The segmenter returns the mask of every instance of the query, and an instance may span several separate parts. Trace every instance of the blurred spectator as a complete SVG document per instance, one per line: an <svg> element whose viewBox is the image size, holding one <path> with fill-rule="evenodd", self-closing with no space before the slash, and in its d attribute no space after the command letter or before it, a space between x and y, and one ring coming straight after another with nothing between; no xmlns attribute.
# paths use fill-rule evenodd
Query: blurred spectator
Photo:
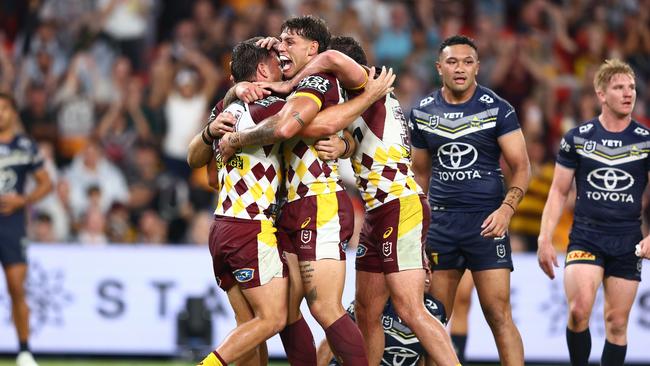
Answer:
<svg viewBox="0 0 650 366"><path fill-rule="evenodd" d="M138 223L138 234L137 243L148 244L163 244L167 242L167 222L162 219L154 210L146 210L140 217Z"/></svg>
<svg viewBox="0 0 650 366"><path fill-rule="evenodd" d="M213 216L212 212L208 211L199 211L193 216L192 223L188 232L188 239L185 241L190 244L203 245L207 245L209 237L210 229L211 225L213 221Z"/></svg>
<svg viewBox="0 0 650 366"><path fill-rule="evenodd" d="M37 140L45 140L50 141L55 147L58 142L58 132L56 116L52 107L49 103L49 99L44 85L34 81L27 86L26 93L26 100L25 107L20 110L20 118L27 133Z"/></svg>
<svg viewBox="0 0 650 366"><path fill-rule="evenodd" d="M396 69L400 69L402 62L409 54L413 48L413 42L411 38L411 29L410 18L407 7L403 3L397 2L392 4L390 12L390 25L381 30L374 44L374 51L377 62L380 64L390 65Z"/></svg>
<svg viewBox="0 0 650 366"><path fill-rule="evenodd" d="M28 232L30 240L34 242L49 243L54 243L59 242L56 237L52 218L50 215L44 212L37 212L31 220L29 224L29 228Z"/></svg>
<svg viewBox="0 0 650 366"><path fill-rule="evenodd" d="M70 206L72 210L73 217L78 217L83 213L87 211L90 204L88 193L93 193L88 188L97 187L100 195L98 204L100 212L106 213L114 202L127 203L129 197L128 188L122 172L105 158L102 147L97 140L90 140L81 153L73 161L65 173L64 177L70 183Z"/></svg>
<svg viewBox="0 0 650 366"><path fill-rule="evenodd" d="M128 207L120 203L114 203L107 214L106 221L106 234L109 242L118 244L129 243L134 243L137 237L137 234L133 226L130 221L130 217Z"/></svg>
<svg viewBox="0 0 650 366"><path fill-rule="evenodd" d="M105 215L99 208L91 206L83 215L79 233L76 241L81 244L86 245L103 245L108 244L108 239L105 233Z"/></svg>

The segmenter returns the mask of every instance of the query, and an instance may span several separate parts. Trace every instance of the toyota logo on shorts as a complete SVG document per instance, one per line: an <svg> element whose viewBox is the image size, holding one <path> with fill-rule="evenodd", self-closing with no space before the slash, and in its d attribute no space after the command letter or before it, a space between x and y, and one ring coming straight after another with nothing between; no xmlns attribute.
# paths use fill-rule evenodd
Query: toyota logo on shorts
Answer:
<svg viewBox="0 0 650 366"><path fill-rule="evenodd" d="M459 143L448 143L441 146L438 150L438 157L441 165L446 168L455 170L467 168L473 164L478 159L478 152L471 144L457 142Z"/></svg>
<svg viewBox="0 0 650 366"><path fill-rule="evenodd" d="M606 191L615 192L623 191L631 187L634 183L634 178L627 172L617 168L599 168L590 172L587 179L591 186L598 189Z"/></svg>

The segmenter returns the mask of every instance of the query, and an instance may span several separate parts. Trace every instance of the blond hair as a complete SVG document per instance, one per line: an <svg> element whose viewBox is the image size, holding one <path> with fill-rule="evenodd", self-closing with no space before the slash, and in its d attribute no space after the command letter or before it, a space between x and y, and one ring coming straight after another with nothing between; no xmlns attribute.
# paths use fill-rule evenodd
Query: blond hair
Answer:
<svg viewBox="0 0 650 366"><path fill-rule="evenodd" d="M602 90L604 91L613 76L617 74L625 74L631 76L633 80L635 78L635 74L633 70L630 65L618 59L610 59L601 64L594 77L594 87L596 91Z"/></svg>

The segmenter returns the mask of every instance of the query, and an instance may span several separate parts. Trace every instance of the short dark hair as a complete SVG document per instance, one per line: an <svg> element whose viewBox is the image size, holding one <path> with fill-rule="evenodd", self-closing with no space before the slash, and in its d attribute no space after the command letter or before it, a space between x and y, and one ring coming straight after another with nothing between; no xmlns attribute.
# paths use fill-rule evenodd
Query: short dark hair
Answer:
<svg viewBox="0 0 650 366"><path fill-rule="evenodd" d="M0 92L0 99L4 99L8 101L14 112L17 112L18 110L17 104L14 98L11 94L3 92Z"/></svg>
<svg viewBox="0 0 650 366"><path fill-rule="evenodd" d="M294 17L287 20L282 24L281 29L282 32L287 31L293 31L297 34L305 38L313 41L317 41L319 45L318 49L318 53L324 52L327 48L329 46L331 35L327 25L323 19L310 15L305 15L307 16Z"/></svg>
<svg viewBox="0 0 650 366"><path fill-rule="evenodd" d="M235 82L246 81L253 81L257 71L257 65L270 57L273 51L257 46L255 43L263 37L255 37L241 42L234 47L232 52L231 73Z"/></svg>
<svg viewBox="0 0 650 366"><path fill-rule="evenodd" d="M478 56L478 50L473 39L464 35L455 35L449 37L442 42L439 47L439 54L441 54L445 47L456 45L467 45L474 49Z"/></svg>
<svg viewBox="0 0 650 366"><path fill-rule="evenodd" d="M346 36L338 36L334 37L330 40L329 49L335 50L345 54L361 65L367 65L367 58L365 52L361 46L354 38Z"/></svg>

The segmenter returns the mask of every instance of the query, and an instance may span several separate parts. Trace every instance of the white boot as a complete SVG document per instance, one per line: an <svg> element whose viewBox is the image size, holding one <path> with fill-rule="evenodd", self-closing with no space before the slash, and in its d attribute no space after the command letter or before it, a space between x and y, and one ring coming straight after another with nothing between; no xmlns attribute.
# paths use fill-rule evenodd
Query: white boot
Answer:
<svg viewBox="0 0 650 366"><path fill-rule="evenodd" d="M33 355L28 351L21 351L18 355L16 359L16 362L17 366L38 366L38 365L34 359Z"/></svg>

